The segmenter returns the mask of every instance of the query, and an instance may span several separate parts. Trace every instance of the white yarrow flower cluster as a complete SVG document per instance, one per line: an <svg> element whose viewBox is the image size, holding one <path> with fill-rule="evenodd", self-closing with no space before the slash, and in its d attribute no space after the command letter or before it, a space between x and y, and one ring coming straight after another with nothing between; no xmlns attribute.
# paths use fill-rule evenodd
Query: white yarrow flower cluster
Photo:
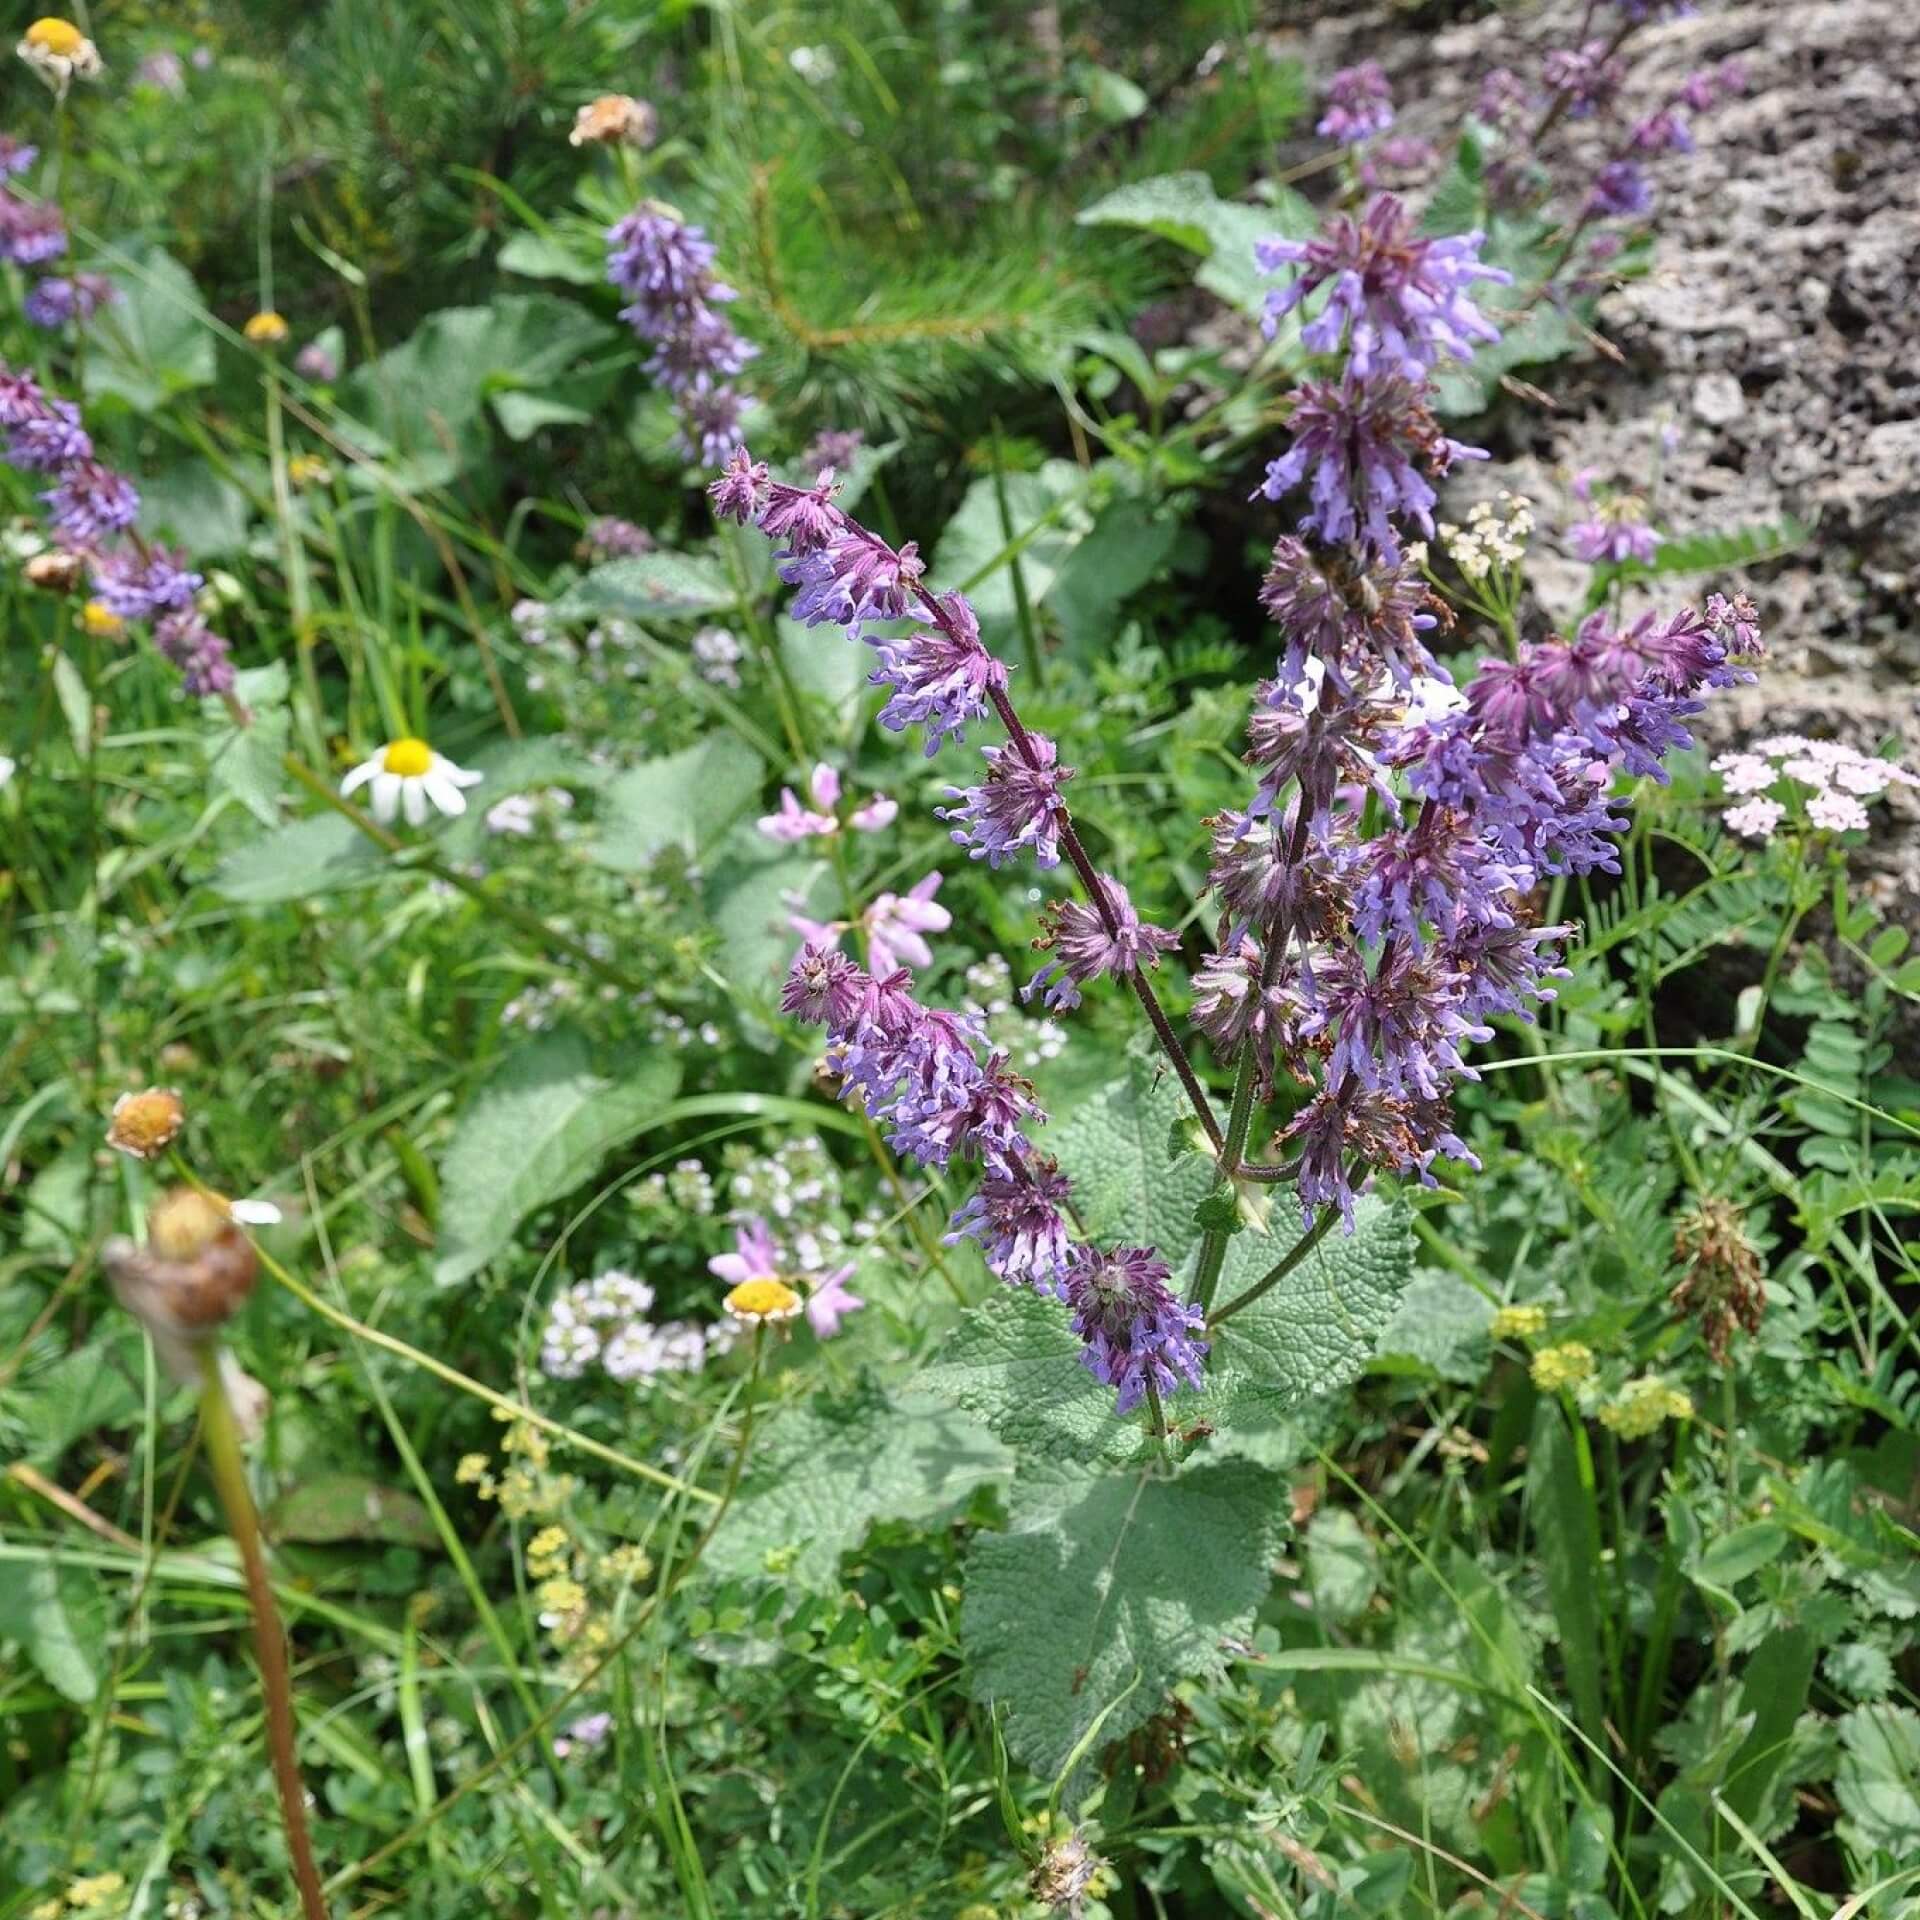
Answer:
<svg viewBox="0 0 1920 1920"><path fill-rule="evenodd" d="M1729 830L1758 842L1769 840L1788 815L1791 801L1803 800L1805 819L1811 827L1831 832L1864 831L1870 824L1866 803L1896 785L1920 788L1920 778L1894 761L1866 755L1843 743L1811 740L1798 734L1779 734L1759 740L1745 748L1718 756L1710 765L1721 776L1724 792L1739 802L1722 813Z"/></svg>
<svg viewBox="0 0 1920 1920"><path fill-rule="evenodd" d="M705 1327L683 1319L654 1325L646 1317L654 1302L654 1290L646 1281L614 1268L567 1288L552 1302L541 1340L541 1370L549 1379L582 1379L597 1364L614 1380L625 1383L669 1372L696 1372L732 1346L736 1330L724 1322Z"/></svg>

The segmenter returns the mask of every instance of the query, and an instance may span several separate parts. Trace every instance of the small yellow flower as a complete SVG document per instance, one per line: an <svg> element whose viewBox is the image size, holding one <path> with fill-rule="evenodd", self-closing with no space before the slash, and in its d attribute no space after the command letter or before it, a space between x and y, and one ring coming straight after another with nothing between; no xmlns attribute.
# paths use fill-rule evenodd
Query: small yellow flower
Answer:
<svg viewBox="0 0 1920 1920"><path fill-rule="evenodd" d="M83 606L80 616L81 627L89 635L104 639L117 639L125 635L126 621L112 613L99 599L89 599Z"/></svg>
<svg viewBox="0 0 1920 1920"><path fill-rule="evenodd" d="M585 1589L571 1577L560 1575L545 1579L536 1589L536 1597L544 1613L564 1615L575 1613L585 1606L587 1596Z"/></svg>
<svg viewBox="0 0 1920 1920"><path fill-rule="evenodd" d="M653 1563L649 1555L637 1546L626 1544L613 1549L605 1555L601 1563L602 1569L609 1577L618 1580L645 1581L653 1572Z"/></svg>
<svg viewBox="0 0 1920 1920"><path fill-rule="evenodd" d="M333 476L332 468L323 458L307 453L293 455L288 464L288 480L295 489L303 489L325 486L331 483Z"/></svg>
<svg viewBox="0 0 1920 1920"><path fill-rule="evenodd" d="M32 22L16 48L17 55L55 91L56 95L63 98L74 77L95 78L103 71L103 63L96 47L73 23L59 17L43 17Z"/></svg>
<svg viewBox="0 0 1920 1920"><path fill-rule="evenodd" d="M469 1452L461 1457L456 1466L454 1478L457 1484L472 1485L480 1483L487 1477L490 1463L488 1454L480 1452Z"/></svg>
<svg viewBox="0 0 1920 1920"><path fill-rule="evenodd" d="M141 1092L122 1094L114 1105L106 1137L109 1146L135 1159L149 1160L158 1156L177 1138L185 1124L186 1112L181 1096L172 1089L153 1087Z"/></svg>
<svg viewBox="0 0 1920 1920"><path fill-rule="evenodd" d="M1581 1342L1567 1342L1542 1349L1534 1355L1530 1370L1532 1381L1542 1392L1553 1392L1579 1385L1593 1373L1594 1357L1590 1348Z"/></svg>
<svg viewBox="0 0 1920 1920"><path fill-rule="evenodd" d="M1547 1316L1545 1309L1537 1305L1504 1305L1496 1313L1491 1323L1491 1333L1494 1339L1535 1339L1546 1330Z"/></svg>
<svg viewBox="0 0 1920 1920"><path fill-rule="evenodd" d="M802 1306L801 1296L784 1282L769 1275L750 1279L734 1287L725 1297L723 1304L727 1313L744 1322L783 1322L798 1316Z"/></svg>
<svg viewBox="0 0 1920 1920"><path fill-rule="evenodd" d="M78 1878L71 1883L66 1896L69 1906L79 1911L89 1911L103 1907L126 1887L124 1876L117 1872L110 1871L97 1875Z"/></svg>
<svg viewBox="0 0 1920 1920"><path fill-rule="evenodd" d="M1657 1377L1649 1375L1626 1383L1616 1398L1601 1408L1599 1415L1601 1423L1627 1441L1642 1438L1656 1430L1667 1420L1691 1418L1693 1410L1690 1397Z"/></svg>
<svg viewBox="0 0 1920 1920"><path fill-rule="evenodd" d="M247 320L243 329L244 338L253 345L278 346L288 339L290 332L288 322L279 314L270 309L256 313Z"/></svg>
<svg viewBox="0 0 1920 1920"><path fill-rule="evenodd" d="M28 1910L28 1920L60 1920L65 1910L62 1901L57 1898L40 1902Z"/></svg>

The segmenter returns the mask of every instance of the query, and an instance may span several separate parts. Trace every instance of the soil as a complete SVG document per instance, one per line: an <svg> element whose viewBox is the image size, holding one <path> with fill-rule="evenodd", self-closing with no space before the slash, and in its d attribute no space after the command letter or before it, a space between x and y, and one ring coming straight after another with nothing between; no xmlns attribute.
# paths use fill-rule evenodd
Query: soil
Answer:
<svg viewBox="0 0 1920 1920"><path fill-rule="evenodd" d="M1920 123L1920 5L1911 0L1706 0L1697 12L1643 26L1627 41L1628 102L1654 105L1693 70L1737 58L1747 90L1695 121L1696 152L1661 156L1650 169L1657 191L1652 272L1602 295L1597 328L1618 354L1524 370L1554 404L1509 407L1489 426L1501 469L1491 481L1532 495L1544 532L1580 516L1567 488L1574 472L1591 467L1603 483L1642 488L1657 469L1654 517L1672 535L1774 525L1791 515L1814 527L1804 546L1725 580L1662 583L1662 598L1743 584L1761 607L1771 657L1758 685L1716 702L1701 730L1715 747L1767 731L1796 730L1920 760L1920 194L1914 170ZM1423 31L1403 7L1291 9L1270 43L1320 77L1359 58L1377 58L1393 79L1400 132L1446 147L1493 67L1534 75L1545 51L1577 42L1587 0L1547 2ZM1887 909L1920 925L1920 802L1896 790L1859 861ZM1584 585L1586 570L1551 554L1552 534L1537 542L1537 584L1547 612L1564 618ZM1282 169L1325 150L1310 134L1277 157ZM1486 480L1469 480L1450 510L1456 516ZM1603 0L1591 12L1606 26L1618 14Z"/></svg>

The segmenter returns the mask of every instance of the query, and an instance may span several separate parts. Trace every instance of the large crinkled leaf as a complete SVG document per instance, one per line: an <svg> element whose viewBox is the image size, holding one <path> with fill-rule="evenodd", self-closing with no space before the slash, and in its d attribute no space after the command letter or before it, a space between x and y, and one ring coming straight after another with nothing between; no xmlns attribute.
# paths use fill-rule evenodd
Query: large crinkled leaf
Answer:
<svg viewBox="0 0 1920 1920"><path fill-rule="evenodd" d="M204 321L204 310L196 283L187 268L161 248L134 248L113 256L109 276L120 294L90 326L82 380L88 396L115 395L139 413L153 413L174 395L212 383L216 369L214 336Z"/></svg>
<svg viewBox="0 0 1920 1920"><path fill-rule="evenodd" d="M860 1545L870 1524L881 1519L928 1520L946 1512L984 1482L1007 1477L1013 1458L991 1435L950 1406L912 1394L892 1400L869 1386L848 1400L819 1397L776 1418L760 1440L731 1509L702 1559L707 1571L719 1574L777 1571L809 1588L832 1589L842 1554Z"/></svg>
<svg viewBox="0 0 1920 1920"><path fill-rule="evenodd" d="M660 551L610 561L591 570L554 603L551 613L559 620L576 620L606 613L640 619L693 618L732 608L739 594L718 560L705 555Z"/></svg>
<svg viewBox="0 0 1920 1920"><path fill-rule="evenodd" d="M434 1280L443 1287L465 1281L507 1247L520 1220L590 1178L607 1154L654 1123L677 1089L680 1067L670 1055L656 1051L627 1062L598 1061L584 1036L567 1029L542 1036L511 1054L464 1111L441 1165L440 1238Z"/></svg>
<svg viewBox="0 0 1920 1920"><path fill-rule="evenodd" d="M610 781L600 798L600 831L589 850L598 865L620 872L644 871L664 848L676 847L693 860L715 846L742 815L759 804L763 765L758 755L730 733L715 733L680 752L643 763Z"/></svg>
<svg viewBox="0 0 1920 1920"><path fill-rule="evenodd" d="M1090 1236L1101 1241L1155 1246L1176 1271L1200 1235L1192 1214L1213 1180L1210 1162L1195 1153L1171 1161L1169 1143L1173 1130L1190 1112L1184 1093L1156 1055L1131 1054L1125 1075L1085 1101L1049 1135L1049 1147L1074 1183L1075 1200Z"/></svg>
<svg viewBox="0 0 1920 1920"><path fill-rule="evenodd" d="M1068 1475L1022 1483L1009 1531L978 1535L968 1553L962 1635L976 1697L1004 1711L1008 1748L1044 1777L1057 1776L1098 1721L1095 1748L1122 1737L1162 1708L1170 1690L1182 1680L1218 1674L1225 1665L1224 1642L1246 1636L1267 1586L1288 1503L1283 1479L1249 1462L1235 1460L1199 1466L1173 1477L1156 1468L1094 1478Z"/></svg>
<svg viewBox="0 0 1920 1920"><path fill-rule="evenodd" d="M345 818L330 811L297 821L240 847L223 859L212 878L212 889L227 901L251 905L285 903L343 888L368 884L379 877L388 857Z"/></svg>
<svg viewBox="0 0 1920 1920"><path fill-rule="evenodd" d="M283 760L290 732L289 679L286 663L277 661L237 674L234 693L248 715L248 725L240 727L223 701L213 697L202 699L202 744L207 762L209 785L214 792L229 794L269 828L280 825L279 798L285 782Z"/></svg>
<svg viewBox="0 0 1920 1920"><path fill-rule="evenodd" d="M1260 316L1271 282L1257 267L1254 250L1258 239L1276 234L1301 239L1316 230L1318 218L1308 201L1283 188L1270 205L1220 200L1205 172L1190 171L1154 177L1118 188L1078 214L1077 223L1119 225L1153 232L1204 258L1195 280L1209 291L1252 317Z"/></svg>
<svg viewBox="0 0 1920 1920"><path fill-rule="evenodd" d="M18 1643L49 1683L67 1699L87 1705L96 1698L106 1657L106 1588L98 1575L43 1559L37 1562L0 1561L0 1640Z"/></svg>
<svg viewBox="0 0 1920 1920"><path fill-rule="evenodd" d="M1403 1291L1397 1310L1379 1337L1373 1362L1375 1370L1387 1372L1430 1372L1463 1384L1477 1382L1484 1376L1490 1356L1490 1330L1496 1309L1488 1297L1450 1270L1424 1269L1414 1274Z"/></svg>
<svg viewBox="0 0 1920 1920"><path fill-rule="evenodd" d="M1181 1390L1166 1402L1169 1420L1184 1426L1207 1421L1228 1445L1237 1429L1265 1432L1277 1419L1341 1389L1359 1376L1397 1305L1411 1262L1410 1218L1400 1203L1364 1196L1356 1206L1354 1232L1330 1234L1274 1288L1215 1330L1204 1391ZM1112 1389L1096 1381L1082 1363L1082 1348L1061 1302L1008 1288L969 1312L933 1362L917 1377L922 1385L972 1412L1020 1452L1047 1458L1114 1461L1134 1458L1144 1442L1140 1420L1114 1416ZM1278 1263L1288 1244L1248 1231L1233 1241L1217 1300L1224 1305ZM1116 1185L1088 1214L1123 1234L1138 1223L1150 1200ZM1111 1109L1093 1136L1118 1158L1120 1138L1107 1135ZM1185 1249L1175 1270L1191 1271Z"/></svg>
<svg viewBox="0 0 1920 1920"><path fill-rule="evenodd" d="M1920 1860L1920 1715L1905 1707L1883 1703L1856 1708L1838 1721L1842 1752L1834 1778L1834 1792L1844 1812L1839 1831L1859 1858L1866 1859L1878 1851L1897 1861Z"/></svg>

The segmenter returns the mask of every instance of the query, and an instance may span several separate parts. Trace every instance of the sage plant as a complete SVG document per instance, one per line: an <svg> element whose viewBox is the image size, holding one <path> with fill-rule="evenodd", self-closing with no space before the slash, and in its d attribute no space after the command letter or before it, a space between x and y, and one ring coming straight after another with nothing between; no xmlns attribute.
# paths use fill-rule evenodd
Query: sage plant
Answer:
<svg viewBox="0 0 1920 1920"><path fill-rule="evenodd" d="M886 1126L894 1151L931 1169L969 1161L980 1176L947 1237L974 1239L999 1278L1061 1299L1119 1413L1202 1382L1210 1326L1241 1303L1213 1304L1241 1183L1290 1187L1305 1233L1276 1274L1335 1223L1353 1229L1355 1195L1378 1175L1433 1181L1438 1158L1478 1165L1451 1122L1450 1096L1496 1013L1528 1019L1552 995L1570 925L1540 925L1532 900L1550 877L1617 869L1618 776L1660 778L1706 691L1742 680L1760 641L1750 603L1722 598L1620 627L1596 613L1572 636L1518 645L1457 688L1426 645L1441 612L1401 534L1431 527L1432 479L1475 451L1440 434L1431 409L1434 367L1499 336L1472 296L1475 281L1505 278L1479 260L1482 235L1425 238L1384 195L1357 218L1336 215L1311 242L1263 241L1261 264L1293 271L1272 302L1276 319L1325 286L1329 294L1303 336L1323 362L1295 399L1291 440L1255 495L1294 509L1260 598L1279 626L1275 672L1257 688L1248 727L1247 804L1207 822L1218 936L1193 975L1193 1023L1235 1075L1223 1121L1151 979L1178 944L1094 864L1074 824L1056 743L1019 718L1008 666L987 650L966 597L933 589L913 543L896 548L837 507L830 468L811 487L779 483L741 447L709 490L718 515L761 530L807 626L833 625L871 648L889 729L921 728L931 755L992 715L1005 733L943 812L957 841L991 864L1068 865L1080 890L1042 910L1044 965L1025 991L1064 1011L1102 981L1134 996L1183 1088L1215 1160L1216 1194L1186 1298L1155 1248L1090 1244L1076 1229L1069 1181L1035 1142L1046 1115L976 1018L922 1001L908 966L868 971L828 945L809 942L791 965L782 1008L825 1031L828 1062L849 1099ZM1249 1156L1255 1118L1286 1085L1291 1109L1267 1163Z"/></svg>

